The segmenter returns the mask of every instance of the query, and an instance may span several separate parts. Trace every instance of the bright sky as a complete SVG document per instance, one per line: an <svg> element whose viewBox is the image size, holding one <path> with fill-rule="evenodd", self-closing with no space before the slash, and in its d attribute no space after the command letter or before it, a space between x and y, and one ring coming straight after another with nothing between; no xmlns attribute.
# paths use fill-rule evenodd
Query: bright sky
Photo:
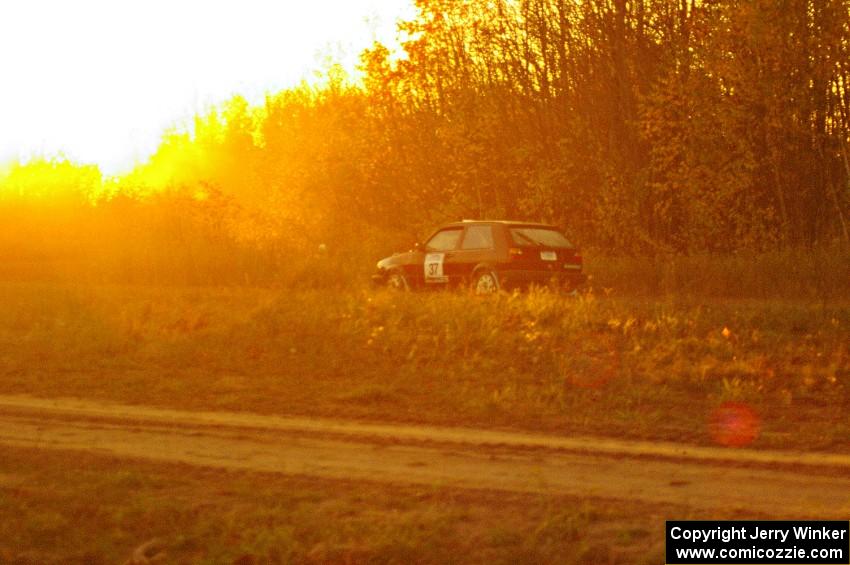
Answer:
<svg viewBox="0 0 850 565"><path fill-rule="evenodd" d="M396 19L413 17L412 0L1 0L0 5L0 163L16 158L25 160L34 154L53 156L61 153L76 161L99 164L106 174L121 172L152 153L165 129L189 122L190 118L237 93L256 103L263 99L263 94L315 78L315 71L327 66L328 56L352 71L360 52L377 39L391 47L396 41Z"/></svg>

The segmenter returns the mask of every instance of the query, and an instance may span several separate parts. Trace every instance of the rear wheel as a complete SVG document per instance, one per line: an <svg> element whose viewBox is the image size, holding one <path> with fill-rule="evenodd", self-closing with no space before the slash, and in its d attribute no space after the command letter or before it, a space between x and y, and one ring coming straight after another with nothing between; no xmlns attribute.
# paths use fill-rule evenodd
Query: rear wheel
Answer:
<svg viewBox="0 0 850 565"><path fill-rule="evenodd" d="M492 294L498 292L500 289L498 278L494 271L487 269L482 269L474 275L472 288L475 293L480 295L487 294Z"/></svg>
<svg viewBox="0 0 850 565"><path fill-rule="evenodd" d="M407 279L402 271L398 269L394 269L388 274L387 281L387 286L392 289L400 291L406 291L411 290Z"/></svg>

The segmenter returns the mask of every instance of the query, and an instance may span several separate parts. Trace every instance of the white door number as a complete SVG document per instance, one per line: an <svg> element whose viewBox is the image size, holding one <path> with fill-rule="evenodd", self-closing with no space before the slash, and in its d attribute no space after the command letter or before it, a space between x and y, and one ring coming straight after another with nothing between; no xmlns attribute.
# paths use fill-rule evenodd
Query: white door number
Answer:
<svg viewBox="0 0 850 565"><path fill-rule="evenodd" d="M425 282L430 283L438 283L447 282L448 278L444 274L443 267L445 255L444 253L429 253L425 255L424 264L424 274Z"/></svg>

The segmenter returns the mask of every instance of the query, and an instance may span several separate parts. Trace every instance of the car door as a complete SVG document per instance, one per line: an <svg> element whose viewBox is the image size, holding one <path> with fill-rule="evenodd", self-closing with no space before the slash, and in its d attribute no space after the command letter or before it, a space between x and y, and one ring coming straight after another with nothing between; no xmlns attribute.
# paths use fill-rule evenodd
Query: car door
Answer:
<svg viewBox="0 0 850 565"><path fill-rule="evenodd" d="M463 227L447 227L439 230L429 238L424 245L424 252L422 276L426 285L446 285L452 276L452 270L449 262L453 260L463 232Z"/></svg>
<svg viewBox="0 0 850 565"><path fill-rule="evenodd" d="M458 250L447 260L449 273L458 280L471 281L473 270L477 265L491 263L495 257L494 226L487 224L474 224L466 227Z"/></svg>

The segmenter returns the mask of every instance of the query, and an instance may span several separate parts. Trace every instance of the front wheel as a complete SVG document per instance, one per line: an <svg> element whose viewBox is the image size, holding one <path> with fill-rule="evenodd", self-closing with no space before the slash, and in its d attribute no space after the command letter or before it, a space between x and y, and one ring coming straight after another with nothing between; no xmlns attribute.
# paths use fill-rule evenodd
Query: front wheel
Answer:
<svg viewBox="0 0 850 565"><path fill-rule="evenodd" d="M473 279L473 283L472 287L475 293L480 295L497 293L500 289L498 278L495 272L491 270L484 269L477 272Z"/></svg>
<svg viewBox="0 0 850 565"><path fill-rule="evenodd" d="M393 290L404 291L409 291L410 287L406 276L401 270L395 269L389 273L387 279L387 286Z"/></svg>

